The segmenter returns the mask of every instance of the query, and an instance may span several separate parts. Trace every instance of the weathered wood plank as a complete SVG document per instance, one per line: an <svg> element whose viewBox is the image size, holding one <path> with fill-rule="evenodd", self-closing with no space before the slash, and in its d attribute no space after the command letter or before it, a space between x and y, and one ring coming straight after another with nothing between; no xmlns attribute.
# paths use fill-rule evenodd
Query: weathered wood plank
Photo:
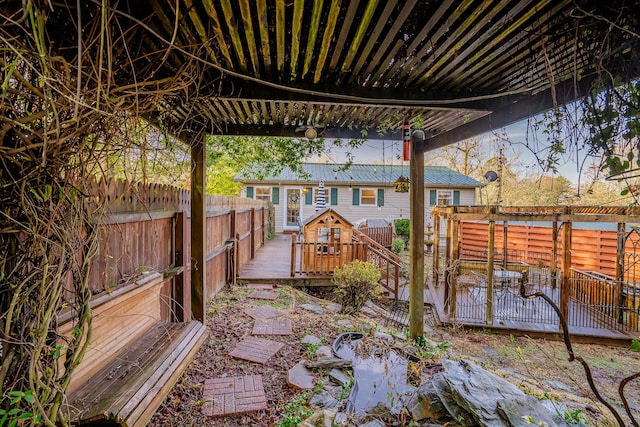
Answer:
<svg viewBox="0 0 640 427"><path fill-rule="evenodd" d="M138 340L135 346L130 346L108 365L90 379L70 397L70 410L73 420L80 424L103 420L114 421L126 426L141 426L146 424L167 393L192 359L206 337L206 328L198 321L188 323L159 323Z"/></svg>

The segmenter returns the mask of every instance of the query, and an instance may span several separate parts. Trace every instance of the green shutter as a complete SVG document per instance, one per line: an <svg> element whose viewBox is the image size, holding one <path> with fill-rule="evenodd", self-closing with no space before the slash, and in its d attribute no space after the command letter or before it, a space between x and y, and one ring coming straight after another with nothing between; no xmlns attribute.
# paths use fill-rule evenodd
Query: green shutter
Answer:
<svg viewBox="0 0 640 427"><path fill-rule="evenodd" d="M313 204L313 188L309 187L305 188L305 203L306 205L310 205Z"/></svg>
<svg viewBox="0 0 640 427"><path fill-rule="evenodd" d="M272 187L271 195L272 203L275 205L279 204L280 199L279 194L279 187Z"/></svg>
<svg viewBox="0 0 640 427"><path fill-rule="evenodd" d="M250 186L248 187L246 187L246 197L249 198L253 199L254 197L254 187Z"/></svg>
<svg viewBox="0 0 640 427"><path fill-rule="evenodd" d="M460 191L458 190L454 190L453 193L453 205L460 205Z"/></svg>
<svg viewBox="0 0 640 427"><path fill-rule="evenodd" d="M430 204L431 206L435 206L437 202L437 194L436 190L430 190Z"/></svg>
<svg viewBox="0 0 640 427"><path fill-rule="evenodd" d="M338 188L331 188L330 191L330 205L334 206L338 205Z"/></svg>
<svg viewBox="0 0 640 427"><path fill-rule="evenodd" d="M354 206L358 206L360 203L360 190L356 188L353 188L352 191L352 205Z"/></svg>
<svg viewBox="0 0 640 427"><path fill-rule="evenodd" d="M384 189L378 189L377 192L377 204L379 207L384 206Z"/></svg>

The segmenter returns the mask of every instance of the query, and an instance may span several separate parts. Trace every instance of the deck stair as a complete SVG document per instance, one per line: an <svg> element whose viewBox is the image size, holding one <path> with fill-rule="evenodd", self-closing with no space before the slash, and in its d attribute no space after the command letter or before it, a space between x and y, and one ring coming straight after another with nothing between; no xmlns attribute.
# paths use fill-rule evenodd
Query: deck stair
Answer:
<svg viewBox="0 0 640 427"><path fill-rule="evenodd" d="M400 277L400 273L403 263L400 257L365 234L354 228L352 231L352 241L367 243L368 247L367 252L367 261L373 263L381 272L381 283L383 287L389 291L393 298L397 299L399 294Z"/></svg>

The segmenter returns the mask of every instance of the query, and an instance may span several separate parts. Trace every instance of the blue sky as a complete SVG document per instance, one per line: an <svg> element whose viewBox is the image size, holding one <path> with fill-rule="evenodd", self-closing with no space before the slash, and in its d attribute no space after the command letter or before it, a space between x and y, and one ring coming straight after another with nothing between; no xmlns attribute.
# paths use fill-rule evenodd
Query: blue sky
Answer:
<svg viewBox="0 0 640 427"><path fill-rule="evenodd" d="M534 173L538 175L543 173L542 169L537 163L536 158L532 152L526 145L538 152L538 156L545 157L548 152L548 145L545 135L539 130L535 132L526 119L504 128L478 136L482 139L482 144L488 157L497 157L499 153L499 146L503 147L504 156L517 166L522 173ZM363 146L352 152L354 156L354 162L363 164L374 163L399 164L402 153L402 145L400 140L367 140ZM558 168L559 174L577 184L579 176L577 159L575 152L564 156ZM343 163L348 159L342 149L333 149L328 158L313 159L309 161L331 161L337 163ZM432 152L426 152L425 162L429 164L429 157ZM581 158L583 153L577 153Z"/></svg>

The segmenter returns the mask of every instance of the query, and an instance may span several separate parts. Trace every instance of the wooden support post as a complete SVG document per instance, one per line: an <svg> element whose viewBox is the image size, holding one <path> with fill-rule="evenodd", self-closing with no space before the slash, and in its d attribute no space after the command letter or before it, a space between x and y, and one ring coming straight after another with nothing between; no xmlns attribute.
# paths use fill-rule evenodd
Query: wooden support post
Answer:
<svg viewBox="0 0 640 427"><path fill-rule="evenodd" d="M206 310L206 252L206 209L205 198L206 180L205 147L204 134L200 134L192 141L191 148L191 268L191 308L194 319L205 324Z"/></svg>
<svg viewBox="0 0 640 427"><path fill-rule="evenodd" d="M561 293L560 298L560 313L568 320L569 312L570 287L571 267L571 251L572 229L572 222L564 222L562 226L563 228L563 248L562 271ZM569 208L565 208L565 214L570 215L571 213Z"/></svg>
<svg viewBox="0 0 640 427"><path fill-rule="evenodd" d="M445 241L444 266L445 266L443 278L445 299L444 304L445 309L449 308L450 303L451 291L450 285L451 251L451 220L448 215L445 220Z"/></svg>
<svg viewBox="0 0 640 427"><path fill-rule="evenodd" d="M264 206L260 209L261 215L261 247L265 244L266 238L266 220L267 216L266 212L267 208Z"/></svg>
<svg viewBox="0 0 640 427"><path fill-rule="evenodd" d="M558 248L558 232L559 234L558 226L558 222L553 220L552 227L552 250L550 264L550 273L553 290L556 288L557 278L557 262L558 256L557 258Z"/></svg>
<svg viewBox="0 0 640 427"><path fill-rule="evenodd" d="M185 313L185 295L188 295L185 288L186 283L185 276L187 264L185 249L185 215L183 211L176 213L174 225L174 264L176 268L183 268L175 277L173 283L172 309L173 313L173 320L179 322L184 322L190 317L189 313Z"/></svg>
<svg viewBox="0 0 640 427"><path fill-rule="evenodd" d="M507 269L508 261L508 223L505 219L505 221L503 221L503 250L502 265L505 270Z"/></svg>
<svg viewBox="0 0 640 427"><path fill-rule="evenodd" d="M624 258L626 234L626 223L618 223L617 228L617 243L616 266L616 278L613 299L613 303L618 305L615 309L615 315L619 324L624 323L624 310L623 308L625 304L623 288L624 284Z"/></svg>
<svg viewBox="0 0 640 427"><path fill-rule="evenodd" d="M486 324L493 325L493 307L494 285L494 263L495 241L495 221L489 221L487 264L487 287L486 310L485 316ZM495 213L495 211L491 213Z"/></svg>
<svg viewBox="0 0 640 427"><path fill-rule="evenodd" d="M451 221L452 233L452 260L453 260L451 268L449 268L450 272L449 283L450 281L450 317L455 319L456 315L457 280L459 272L460 245L459 226L459 221L456 220Z"/></svg>
<svg viewBox="0 0 640 427"><path fill-rule="evenodd" d="M410 338L414 339L423 335L424 331L424 145L425 135L423 130L415 130L411 137L410 176L410 221L411 225L410 236L410 285L409 320Z"/></svg>
<svg viewBox="0 0 640 427"><path fill-rule="evenodd" d="M297 234L292 234L291 250L290 259L290 276L293 277L295 276L296 254Z"/></svg>
<svg viewBox="0 0 640 427"><path fill-rule="evenodd" d="M249 218L250 224L250 259L254 259L255 255L255 208L251 208L250 211L250 220Z"/></svg>
<svg viewBox="0 0 640 427"><path fill-rule="evenodd" d="M433 225L434 229L433 240L433 274L434 286L437 288L439 285L440 253L440 222L441 220L439 215L433 215ZM445 298L446 301L446 295Z"/></svg>

